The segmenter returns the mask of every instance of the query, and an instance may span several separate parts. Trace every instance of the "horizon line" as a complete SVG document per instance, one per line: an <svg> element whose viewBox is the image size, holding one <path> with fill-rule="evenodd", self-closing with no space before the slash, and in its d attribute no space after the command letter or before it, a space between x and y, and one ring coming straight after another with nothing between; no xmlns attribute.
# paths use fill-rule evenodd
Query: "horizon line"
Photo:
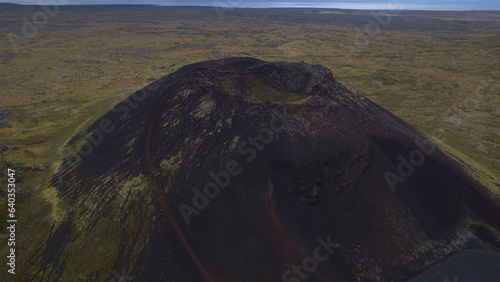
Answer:
<svg viewBox="0 0 500 282"><path fill-rule="evenodd" d="M500 8L490 9L459 8L455 9L449 8L413 8L401 8L397 9L379 8L344 8L332 7L312 6L308 7L298 6L278 6L260 7L240 6L236 7L226 6L185 5L152 4L135 4L119 3L115 4L111 3L95 3L91 4L64 4L58 6L69 6L67 7L76 6L140 6L163 7L173 7L196 8L214 8L237 9L318 9L339 10L343 10L347 11L352 10L361 11L384 10L391 11L389 10L406 11L422 11L459 12L500 12ZM0 2L1 5L32 6L55 6L53 5L22 4L7 2Z"/></svg>

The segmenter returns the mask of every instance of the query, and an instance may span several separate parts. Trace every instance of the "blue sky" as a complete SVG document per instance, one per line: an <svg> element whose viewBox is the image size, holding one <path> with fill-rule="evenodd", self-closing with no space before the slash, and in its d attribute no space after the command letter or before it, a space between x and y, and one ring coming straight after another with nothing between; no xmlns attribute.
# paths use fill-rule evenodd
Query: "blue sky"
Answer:
<svg viewBox="0 0 500 282"><path fill-rule="evenodd" d="M169 6L199 6L238 7L266 8L267 7L309 7L332 8L355 9L388 9L398 3L398 9L419 10L500 10L500 0L436 0L432 1L426 0L347 0L329 1L315 0L311 1L303 0L274 0L270 1L262 0L253 1L245 0L186 0L182 1L176 0L171 1L167 0L9 0L11 1L0 0L0 3L9 3L39 5L41 3L49 4L66 3L70 5L112 4L149 4Z"/></svg>

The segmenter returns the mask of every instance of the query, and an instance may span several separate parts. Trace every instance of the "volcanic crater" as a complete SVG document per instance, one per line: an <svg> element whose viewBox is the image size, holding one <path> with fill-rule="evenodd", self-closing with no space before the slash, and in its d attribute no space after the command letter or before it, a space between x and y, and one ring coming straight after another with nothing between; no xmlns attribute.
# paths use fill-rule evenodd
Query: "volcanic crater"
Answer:
<svg viewBox="0 0 500 282"><path fill-rule="evenodd" d="M124 270L143 281L322 281L405 281L463 249L500 250L500 197L498 180L437 144L431 138L337 81L329 70L321 66L302 63L267 62L251 58L228 58L185 66L131 95L66 145L68 153L50 184L57 193L60 204L53 209L62 212L55 221L38 262L40 266L33 280L77 281L71 279L113 279L113 270Z"/></svg>

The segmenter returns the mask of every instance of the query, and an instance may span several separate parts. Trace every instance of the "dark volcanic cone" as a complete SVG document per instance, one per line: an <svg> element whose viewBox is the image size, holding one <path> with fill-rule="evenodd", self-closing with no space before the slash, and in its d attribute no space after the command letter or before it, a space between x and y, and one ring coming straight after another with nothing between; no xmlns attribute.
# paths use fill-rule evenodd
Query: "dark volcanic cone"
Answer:
<svg viewBox="0 0 500 282"><path fill-rule="evenodd" d="M341 85L326 68L302 63L268 62L247 58L231 58L186 66L139 91L120 104L67 145L75 152L66 157L53 181L60 204L54 207L55 222L37 263L40 267L33 280L52 280L58 278L62 281L126 279L134 277L136 281L339 281L404 281L464 248L499 250L500 246L500 206L498 182L476 167L443 151L420 132L370 101Z"/></svg>

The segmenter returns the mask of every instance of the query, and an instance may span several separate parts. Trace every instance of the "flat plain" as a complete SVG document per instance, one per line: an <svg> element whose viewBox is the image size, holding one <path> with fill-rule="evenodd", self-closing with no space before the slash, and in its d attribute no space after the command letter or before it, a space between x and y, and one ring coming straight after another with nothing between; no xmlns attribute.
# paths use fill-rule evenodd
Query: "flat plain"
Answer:
<svg viewBox="0 0 500 282"><path fill-rule="evenodd" d="M0 4L0 138L0 177L4 180L7 167L18 171L18 218L26 223L18 232L22 242L18 255L21 270L28 276L30 260L45 239L58 202L53 190L46 189L64 154L64 146L70 139L135 91L185 65L200 61L236 56L253 57L268 61L302 61L312 64L320 64L330 69L338 80L429 135L438 136L437 141L463 155L472 166L483 166L498 177L500 173L500 12L467 12L367 11L315 9L233 9L133 6L66 6L49 13L40 6L21 6ZM5 253L7 234L1 233L1 248ZM0 218L6 218L7 209L2 199ZM1 220L3 231L6 220ZM36 17L45 13L46 17Z"/></svg>

